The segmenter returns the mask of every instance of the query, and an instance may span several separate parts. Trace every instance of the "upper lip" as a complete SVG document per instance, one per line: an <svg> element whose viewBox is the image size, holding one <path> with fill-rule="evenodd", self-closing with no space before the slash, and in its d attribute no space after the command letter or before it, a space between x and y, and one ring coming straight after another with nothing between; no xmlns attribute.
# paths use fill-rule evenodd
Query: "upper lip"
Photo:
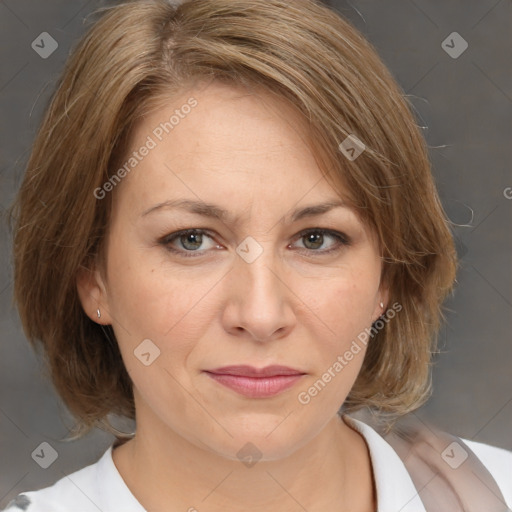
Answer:
<svg viewBox="0 0 512 512"><path fill-rule="evenodd" d="M227 375L251 377L262 377L279 376L302 375L305 373L289 367L277 365L273 365L262 368L258 368L246 365L233 365L210 370L206 370L210 373L221 375Z"/></svg>

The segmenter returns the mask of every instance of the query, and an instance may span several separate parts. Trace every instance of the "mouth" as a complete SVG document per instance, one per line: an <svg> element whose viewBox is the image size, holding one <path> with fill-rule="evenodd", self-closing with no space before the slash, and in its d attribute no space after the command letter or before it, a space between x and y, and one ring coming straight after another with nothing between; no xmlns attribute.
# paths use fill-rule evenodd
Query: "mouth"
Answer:
<svg viewBox="0 0 512 512"><path fill-rule="evenodd" d="M264 368L256 368L251 366L241 365L239 366L231 366L204 371L207 375L218 383L226 387L231 389L241 395L251 398L267 398L278 395L296 384L306 373L289 367L281 366L268 366Z"/></svg>

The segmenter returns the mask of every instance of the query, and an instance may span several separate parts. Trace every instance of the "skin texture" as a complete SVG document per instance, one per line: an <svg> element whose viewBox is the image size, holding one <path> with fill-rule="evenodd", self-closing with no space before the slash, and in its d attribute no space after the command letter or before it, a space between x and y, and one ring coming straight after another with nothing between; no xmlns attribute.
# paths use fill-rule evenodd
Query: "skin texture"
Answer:
<svg viewBox="0 0 512 512"><path fill-rule="evenodd" d="M84 309L94 322L113 325L123 359L134 385L138 432L134 439L113 450L114 463L133 494L147 510L269 511L376 510L368 449L363 439L336 414L359 374L365 351L364 347L306 406L300 403L297 396L315 383L386 308L387 291L380 286L382 262L373 236L349 207L335 208L326 213L292 222L289 215L293 209L340 199L325 179L305 142L305 130L296 113L280 99L213 82L169 99L169 106L143 119L133 132L132 151L143 146L149 134L158 143L114 190L113 212L106 248L106 267L80 275L77 284ZM216 382L203 371L239 363L261 368L275 363L301 370L305 375L291 388L272 398L247 398ZM145 211L164 201L184 198L218 204L233 217L221 221L176 209L160 208L144 215ZM198 104L160 142L151 134L193 95ZM146 367L133 353L144 339L149 339L160 349L160 356ZM235 249L250 235L262 247L262 253L249 264ZM351 239L347 246L326 233L319 241L298 234L303 230L320 228L338 231ZM198 242L180 236L166 246L159 241L171 233L192 228L208 230ZM236 453L250 441L262 456L251 468L241 463ZM197 255L189 258L170 252L168 247Z"/></svg>

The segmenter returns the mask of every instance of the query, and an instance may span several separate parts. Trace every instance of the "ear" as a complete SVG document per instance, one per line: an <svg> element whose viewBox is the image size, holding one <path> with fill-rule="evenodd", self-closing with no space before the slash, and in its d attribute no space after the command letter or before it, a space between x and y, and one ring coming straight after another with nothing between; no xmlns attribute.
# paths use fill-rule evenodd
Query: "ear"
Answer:
<svg viewBox="0 0 512 512"><path fill-rule="evenodd" d="M381 316L382 316L388 307L389 297L389 287L382 282L376 298L376 302L372 318L372 324ZM381 302L383 305L381 308Z"/></svg>
<svg viewBox="0 0 512 512"><path fill-rule="evenodd" d="M77 274L76 285L81 304L84 311L91 320L102 325L108 325L112 323L112 319L109 312L108 301L108 297L104 280L99 270L95 269L89 269L81 266ZM100 312L100 316L98 316L98 309Z"/></svg>

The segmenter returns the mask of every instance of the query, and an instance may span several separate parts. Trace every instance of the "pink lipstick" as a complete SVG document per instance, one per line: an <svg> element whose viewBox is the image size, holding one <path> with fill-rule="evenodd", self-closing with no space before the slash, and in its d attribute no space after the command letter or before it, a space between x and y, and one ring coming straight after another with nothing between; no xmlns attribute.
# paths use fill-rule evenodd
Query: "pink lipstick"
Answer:
<svg viewBox="0 0 512 512"><path fill-rule="evenodd" d="M273 365L260 369L245 365L238 365L236 366L229 366L205 371L212 379L242 395L252 398L266 398L274 396L290 388L305 374L298 370L289 367Z"/></svg>

